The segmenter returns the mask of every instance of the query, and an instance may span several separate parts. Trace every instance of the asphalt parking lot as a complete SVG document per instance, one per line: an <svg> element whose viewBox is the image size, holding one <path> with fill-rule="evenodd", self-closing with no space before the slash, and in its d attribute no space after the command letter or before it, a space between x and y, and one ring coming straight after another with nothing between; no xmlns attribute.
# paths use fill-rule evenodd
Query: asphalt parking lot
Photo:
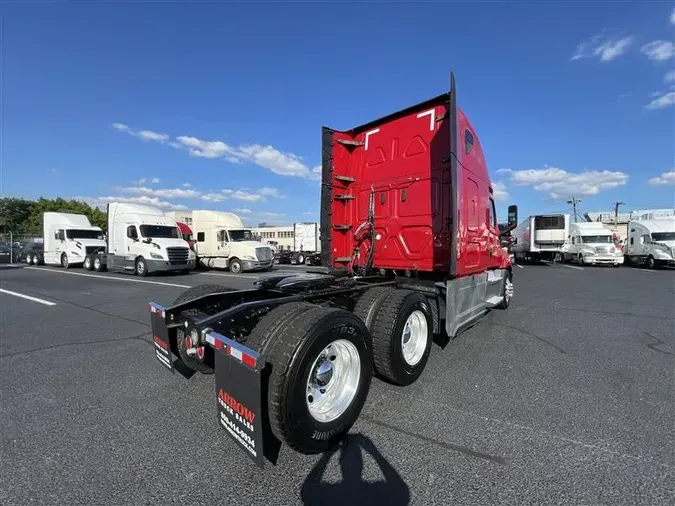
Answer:
<svg viewBox="0 0 675 506"><path fill-rule="evenodd" d="M415 505L526 504L658 505L675 503L675 271L529 264L514 268L515 297L508 311L495 311L443 348L434 347L427 369L417 383L402 389L375 380L361 418L336 454L304 457L283 448L277 465L258 470L217 425L213 377L196 375L188 381L169 373L155 360L149 334L148 300L168 304L188 286L217 282L233 288L249 288L255 276L208 273L147 278L44 267L0 268L0 428L0 503L9 505L188 504L294 505L351 504Z"/></svg>

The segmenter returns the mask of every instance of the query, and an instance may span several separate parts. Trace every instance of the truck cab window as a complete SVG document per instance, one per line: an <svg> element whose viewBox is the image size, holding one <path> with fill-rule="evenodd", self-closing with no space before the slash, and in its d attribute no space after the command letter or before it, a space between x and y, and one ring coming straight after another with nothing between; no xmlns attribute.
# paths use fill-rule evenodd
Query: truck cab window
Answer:
<svg viewBox="0 0 675 506"><path fill-rule="evenodd" d="M474 140L472 133L469 130L465 130L465 153L468 154L472 151Z"/></svg>
<svg viewBox="0 0 675 506"><path fill-rule="evenodd" d="M219 230L217 234L217 238L218 242L229 242L227 230Z"/></svg>
<svg viewBox="0 0 675 506"><path fill-rule="evenodd" d="M138 239L138 234L135 225L131 225L127 227L127 237L135 240Z"/></svg>
<svg viewBox="0 0 675 506"><path fill-rule="evenodd" d="M197 237L197 241L200 242L204 242L205 240L205 233L203 232L198 232Z"/></svg>
<svg viewBox="0 0 675 506"><path fill-rule="evenodd" d="M490 198L490 202L489 217L490 222L489 224L492 229L497 229L498 227L496 215L496 207L493 198Z"/></svg>

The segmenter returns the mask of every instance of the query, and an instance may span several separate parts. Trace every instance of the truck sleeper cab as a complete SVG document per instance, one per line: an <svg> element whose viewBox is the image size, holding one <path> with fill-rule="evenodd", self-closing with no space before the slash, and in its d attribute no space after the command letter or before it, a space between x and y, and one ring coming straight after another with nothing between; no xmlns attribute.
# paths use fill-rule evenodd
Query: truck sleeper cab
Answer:
<svg viewBox="0 0 675 506"><path fill-rule="evenodd" d="M88 257L93 254L106 253L106 244L103 238L103 232L100 227L92 226L87 216L72 213L44 212L43 220L44 264L49 265L59 265L64 268L69 268L73 266L88 266Z"/></svg>
<svg viewBox="0 0 675 506"><path fill-rule="evenodd" d="M167 369L188 375L196 371L215 375L218 422L238 446L260 466L266 459L274 462L282 442L300 453L320 453L336 445L357 419L365 401L373 374L396 385L410 385L421 376L428 360L434 335L445 333L452 338L493 308L507 309L513 296L513 275L508 253L502 248L492 188L480 143L467 117L456 107L456 91L452 75L450 92L344 133L323 127L321 217L321 252L323 267L296 274L276 273L259 277L254 289L233 291L219 285L204 285L188 289L168 307L153 302L149 304L156 359ZM517 207L509 207L509 228L517 224ZM194 430L198 430L202 421L195 421Z"/></svg>
<svg viewBox="0 0 675 506"><path fill-rule="evenodd" d="M659 267L675 266L675 217L666 217L650 220L637 220L628 222L628 233L624 247L625 263L635 265L644 265L651 269Z"/></svg>
<svg viewBox="0 0 675 506"><path fill-rule="evenodd" d="M93 256L92 265L95 270L113 270L131 272L142 277L157 272L188 272L196 267L196 256L182 236L181 232L175 220L166 216L160 209L145 205L124 203L108 203L108 254L104 256Z"/></svg>
<svg viewBox="0 0 675 506"><path fill-rule="evenodd" d="M624 260L622 250L616 247L612 231L605 227L602 223L594 222L570 223L570 235L567 247L565 249L563 261L574 261L582 265L597 265L604 264L611 265L618 267L623 264Z"/></svg>
<svg viewBox="0 0 675 506"><path fill-rule="evenodd" d="M269 270L274 264L274 253L270 246L259 241L257 237L251 229L247 228L239 217L232 213L203 210L194 210L192 214L193 226L197 233L197 240L195 248L200 265L207 268L218 269L229 269L232 273L237 274L246 271Z"/></svg>

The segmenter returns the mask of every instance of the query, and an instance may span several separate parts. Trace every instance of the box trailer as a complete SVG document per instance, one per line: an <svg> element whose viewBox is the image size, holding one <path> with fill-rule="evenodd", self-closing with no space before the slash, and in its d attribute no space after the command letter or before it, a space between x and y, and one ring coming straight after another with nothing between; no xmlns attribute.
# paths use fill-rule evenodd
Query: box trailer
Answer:
<svg viewBox="0 0 675 506"><path fill-rule="evenodd" d="M293 244L291 250L281 251L279 255L279 264L310 265L316 265L320 263L320 259L319 254L321 250L320 233L319 223L314 222L303 222L299 223L294 223L293 230Z"/></svg>
<svg viewBox="0 0 675 506"><path fill-rule="evenodd" d="M556 259L560 259L569 238L570 214L551 214L549 215L532 215L527 218L511 231L511 249L516 261L550 261Z"/></svg>
<svg viewBox="0 0 675 506"><path fill-rule="evenodd" d="M261 276L250 290L233 290L217 285L202 285L188 289L168 306L149 302L154 352L162 366L190 377L195 371L214 375L218 424L246 454L261 466L266 458L273 462L282 442L300 453L317 454L336 446L357 419L367 397L373 374L397 385L410 385L424 372L434 335L444 333L451 338L478 321L491 308L507 309L513 297L513 271L508 255L501 246L493 190L480 141L472 124L457 104L453 75L449 92L349 131L322 128L321 251L323 266L296 273L280 272ZM201 431L205 420L197 419L186 430ZM510 227L517 223L517 207L509 208Z"/></svg>

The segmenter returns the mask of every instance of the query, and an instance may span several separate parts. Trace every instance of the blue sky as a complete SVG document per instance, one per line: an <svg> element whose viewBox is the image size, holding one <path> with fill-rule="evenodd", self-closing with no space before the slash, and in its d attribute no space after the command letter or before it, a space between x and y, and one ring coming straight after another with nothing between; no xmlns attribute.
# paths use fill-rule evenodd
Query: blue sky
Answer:
<svg viewBox="0 0 675 506"><path fill-rule="evenodd" d="M457 75L459 103L473 121L484 148L489 168L502 198L498 216L504 221L508 204L519 204L521 215L568 210L567 197L581 197L581 211L609 210L615 201L625 202L622 210L675 206L675 50L675 12L671 2L394 3L342 4L318 1L310 3L145 3L6 4L2 6L3 107L2 196L78 197L99 204L111 199L136 199L170 208L235 210L250 222L288 223L318 219L319 187L313 170L320 162L320 126L346 129L446 91L450 69Z"/></svg>

